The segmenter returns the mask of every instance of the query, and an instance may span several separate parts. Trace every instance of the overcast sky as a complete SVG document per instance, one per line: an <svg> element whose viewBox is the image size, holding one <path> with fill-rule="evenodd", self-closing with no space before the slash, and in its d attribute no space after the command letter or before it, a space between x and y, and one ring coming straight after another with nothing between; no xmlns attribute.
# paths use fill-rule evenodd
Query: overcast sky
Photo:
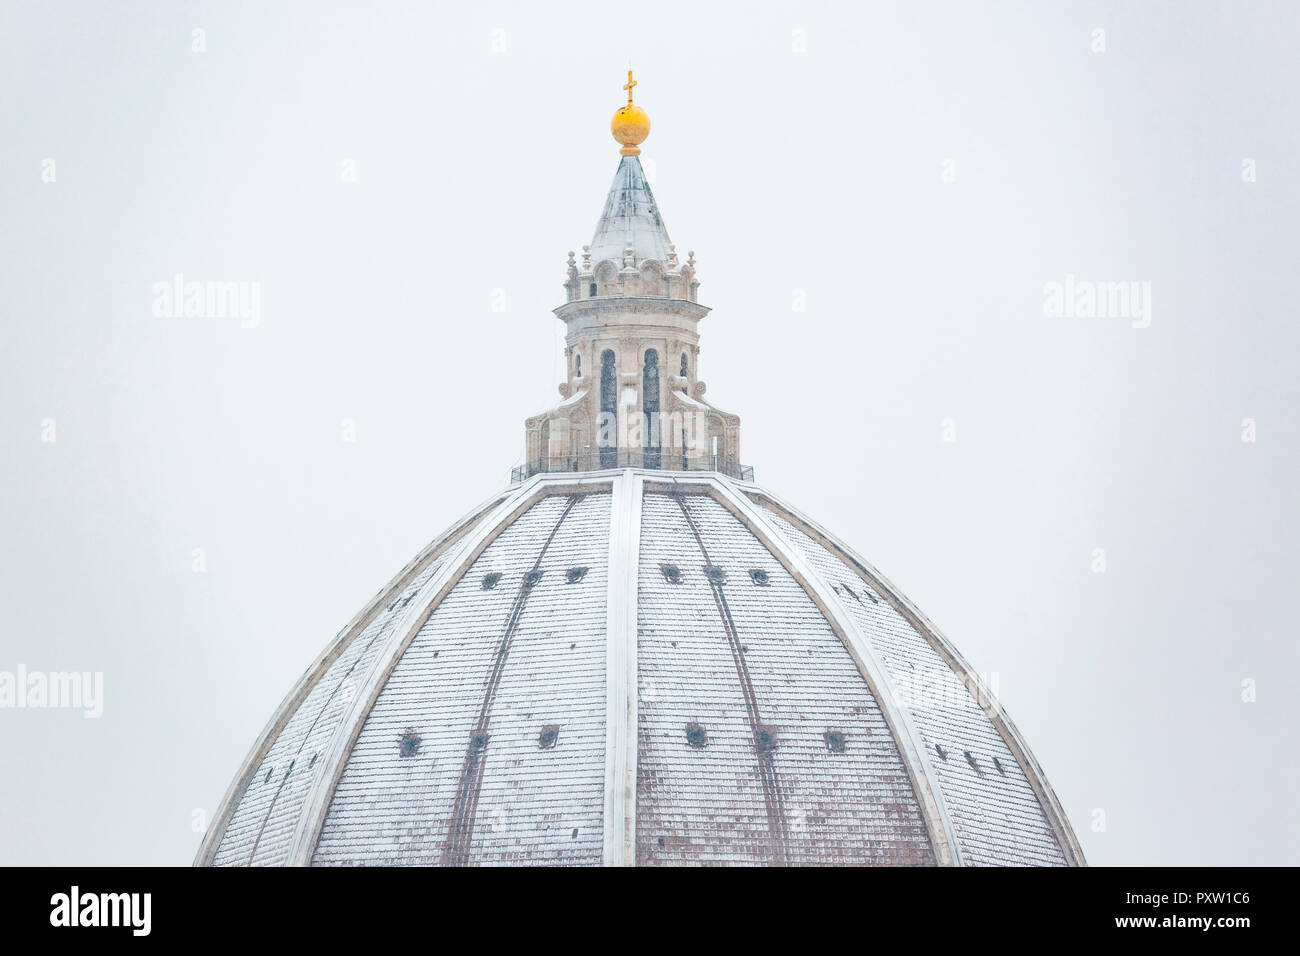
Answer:
<svg viewBox="0 0 1300 956"><path fill-rule="evenodd" d="M0 669L103 672L103 717L67 710L0 710L0 864L189 864L198 845L195 811L210 814L274 708L334 633L431 538L504 484L523 453L523 420L558 401L565 254L589 241L619 156L607 129L630 63L653 128L643 157L677 250L696 250L705 305L700 371L711 401L742 416L742 456L761 483L840 535L904 591L997 686L1095 864L1300 863L1296 612L1300 384L1296 223L1300 218L1300 14L1293 3L610 4L0 2L0 600ZM175 276L260 283L259 321L158 317L152 287ZM1045 288L1068 279L1150 288L1149 314L1052 316Z"/></svg>

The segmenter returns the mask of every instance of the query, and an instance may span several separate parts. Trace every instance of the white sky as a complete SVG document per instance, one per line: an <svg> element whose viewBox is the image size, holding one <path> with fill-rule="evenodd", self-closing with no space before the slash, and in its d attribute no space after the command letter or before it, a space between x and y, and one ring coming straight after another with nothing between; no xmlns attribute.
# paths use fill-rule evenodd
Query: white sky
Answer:
<svg viewBox="0 0 1300 956"><path fill-rule="evenodd" d="M558 401L565 254L589 240L619 156L607 128L630 62L654 128L645 150L664 217L679 251L696 250L705 305L701 370L710 400L743 416L742 452L762 483L832 529L879 567L986 673L1046 771L1093 864L1300 863L1296 727L1300 720L1295 618L1298 367L1296 250L1300 12L1290 3L861 4L64 3L0 1L0 574L0 669L103 671L105 714L0 709L0 863L188 863L197 847L193 810L211 812L272 710L327 641L426 542L501 485L522 452L523 418ZM179 272L192 279L261 282L262 324L155 318L150 286ZM1151 282L1153 321L1044 318L1043 285L1066 278ZM356 418L358 441L340 441L341 419ZM1257 421L1258 442L1241 442L1242 418ZM1257 702L1241 702L1242 680L1257 680ZM206 550L207 573L192 573L192 549ZM191 52L193 28L206 29L206 53ZM1105 548L1107 572L1092 573L1093 548ZM1256 160L1257 182L1242 182L1242 159ZM40 441L45 418L56 421L57 442Z"/></svg>

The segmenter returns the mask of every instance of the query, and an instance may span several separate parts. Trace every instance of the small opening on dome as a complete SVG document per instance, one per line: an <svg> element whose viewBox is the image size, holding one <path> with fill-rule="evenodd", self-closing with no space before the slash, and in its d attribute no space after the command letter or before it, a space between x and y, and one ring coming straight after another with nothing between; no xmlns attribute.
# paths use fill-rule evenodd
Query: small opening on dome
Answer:
<svg viewBox="0 0 1300 956"><path fill-rule="evenodd" d="M571 839L576 839L579 832L577 828L573 828L571 834Z"/></svg>
<svg viewBox="0 0 1300 956"><path fill-rule="evenodd" d="M758 734L758 746L761 751L769 753L777 750L777 739L775 731L770 728L764 727L759 729Z"/></svg>
<svg viewBox="0 0 1300 956"><path fill-rule="evenodd" d="M489 739L489 734L479 732L472 735L470 739L470 747L471 753L477 754L483 751L487 746Z"/></svg>
<svg viewBox="0 0 1300 956"><path fill-rule="evenodd" d="M530 588L538 584L542 578L543 572L539 570L535 569L527 573L524 579L524 586Z"/></svg>
<svg viewBox="0 0 1300 956"><path fill-rule="evenodd" d="M969 750L963 752L968 763L976 772L982 776L982 772L980 769L976 760Z"/></svg>
<svg viewBox="0 0 1300 956"><path fill-rule="evenodd" d="M566 573L566 582L569 584L576 584L583 580L589 568L580 566L571 568Z"/></svg>
<svg viewBox="0 0 1300 956"><path fill-rule="evenodd" d="M264 783L270 782L273 772L273 768L269 768L267 772L264 779Z"/></svg>
<svg viewBox="0 0 1300 956"><path fill-rule="evenodd" d="M595 283L591 283L589 286L589 297L595 297L597 293L597 287Z"/></svg>
<svg viewBox="0 0 1300 956"><path fill-rule="evenodd" d="M489 572L483 576L481 587L485 590L490 590L496 587L502 576L500 572Z"/></svg>
<svg viewBox="0 0 1300 956"><path fill-rule="evenodd" d="M551 749L555 747L558 741L559 729L559 724L550 724L543 727L539 735L538 742L540 749Z"/></svg>
<svg viewBox="0 0 1300 956"><path fill-rule="evenodd" d="M829 751L837 753L844 752L846 748L844 734L834 730L827 730L824 736L827 747Z"/></svg>
<svg viewBox="0 0 1300 956"><path fill-rule="evenodd" d="M660 567L666 581L671 584L680 584L682 578L680 569L676 565L670 564L661 564Z"/></svg>
<svg viewBox="0 0 1300 956"><path fill-rule="evenodd" d="M696 748L701 748L706 746L708 738L705 729L698 723L686 723L685 732L687 741L690 746Z"/></svg>
<svg viewBox="0 0 1300 956"><path fill-rule="evenodd" d="M419 751L422 740L421 736L413 729L407 729L401 736L399 742L399 750L400 756L404 758L416 755Z"/></svg>
<svg viewBox="0 0 1300 956"><path fill-rule="evenodd" d="M768 586L770 582L768 572L762 569L751 569L749 572L754 583L759 586Z"/></svg>
<svg viewBox="0 0 1300 956"><path fill-rule="evenodd" d="M861 599L858 595L848 584L843 585L844 591L848 593L849 595L860 603L861 603Z"/></svg>
<svg viewBox="0 0 1300 956"><path fill-rule="evenodd" d="M947 757L947 752L940 744L936 743L935 748L937 754L941 759L946 761Z"/></svg>
<svg viewBox="0 0 1300 956"><path fill-rule="evenodd" d="M1000 774L1006 776L1006 771L998 757L994 756L992 759L995 767Z"/></svg>
<svg viewBox="0 0 1300 956"><path fill-rule="evenodd" d="M314 753L309 763L309 769L313 767L319 756L319 752Z"/></svg>
<svg viewBox="0 0 1300 956"><path fill-rule="evenodd" d="M726 578L725 572L720 568L711 565L705 567L705 572L707 577L711 584L719 586L725 582Z"/></svg>
<svg viewBox="0 0 1300 956"><path fill-rule="evenodd" d="M665 838L661 837L657 840L658 847L661 849L665 848L666 843Z"/></svg>

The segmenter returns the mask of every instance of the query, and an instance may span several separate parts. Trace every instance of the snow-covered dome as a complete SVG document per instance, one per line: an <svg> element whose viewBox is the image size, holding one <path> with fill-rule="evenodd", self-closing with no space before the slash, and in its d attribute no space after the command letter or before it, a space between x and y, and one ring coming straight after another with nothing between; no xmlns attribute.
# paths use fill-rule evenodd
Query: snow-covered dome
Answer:
<svg viewBox="0 0 1300 956"><path fill-rule="evenodd" d="M757 487L718 475L621 469L577 475L539 475L490 500L422 552L327 649L281 706L236 780L199 859L218 865L273 864L1063 864L1083 861L1066 819L1023 741L955 650L879 573L817 525Z"/></svg>
<svg viewBox="0 0 1300 956"><path fill-rule="evenodd" d="M276 711L235 778L199 850L199 865L510 864L589 865L671 864L1079 865L1083 855L1056 798L1017 730L955 648L879 573L829 532L760 488L739 460L739 418L706 403L697 373L699 304L693 263L623 273L606 283L570 257L566 303L555 311L569 327L563 402L526 422L526 457L509 488L495 495L419 553L328 646ZM611 191L609 233L629 231L619 198L635 179L638 205L658 212L635 156L624 156Z"/></svg>

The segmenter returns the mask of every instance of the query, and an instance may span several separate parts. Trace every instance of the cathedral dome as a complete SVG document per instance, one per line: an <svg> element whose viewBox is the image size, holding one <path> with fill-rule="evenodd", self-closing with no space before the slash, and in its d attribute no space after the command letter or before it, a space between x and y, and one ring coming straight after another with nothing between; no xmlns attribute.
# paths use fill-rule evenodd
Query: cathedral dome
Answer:
<svg viewBox="0 0 1300 956"><path fill-rule="evenodd" d="M944 636L873 567L823 527L760 487L739 460L739 418L705 403L695 367L699 307L693 265L673 262L648 279L644 269L595 291L596 276L570 258L567 303L555 311L567 324L569 368L560 405L526 422L526 458L512 482L423 549L329 644L277 709L233 781L198 852L198 865L677 865L1082 865L1084 859L1060 805L1021 736L978 676Z"/></svg>

